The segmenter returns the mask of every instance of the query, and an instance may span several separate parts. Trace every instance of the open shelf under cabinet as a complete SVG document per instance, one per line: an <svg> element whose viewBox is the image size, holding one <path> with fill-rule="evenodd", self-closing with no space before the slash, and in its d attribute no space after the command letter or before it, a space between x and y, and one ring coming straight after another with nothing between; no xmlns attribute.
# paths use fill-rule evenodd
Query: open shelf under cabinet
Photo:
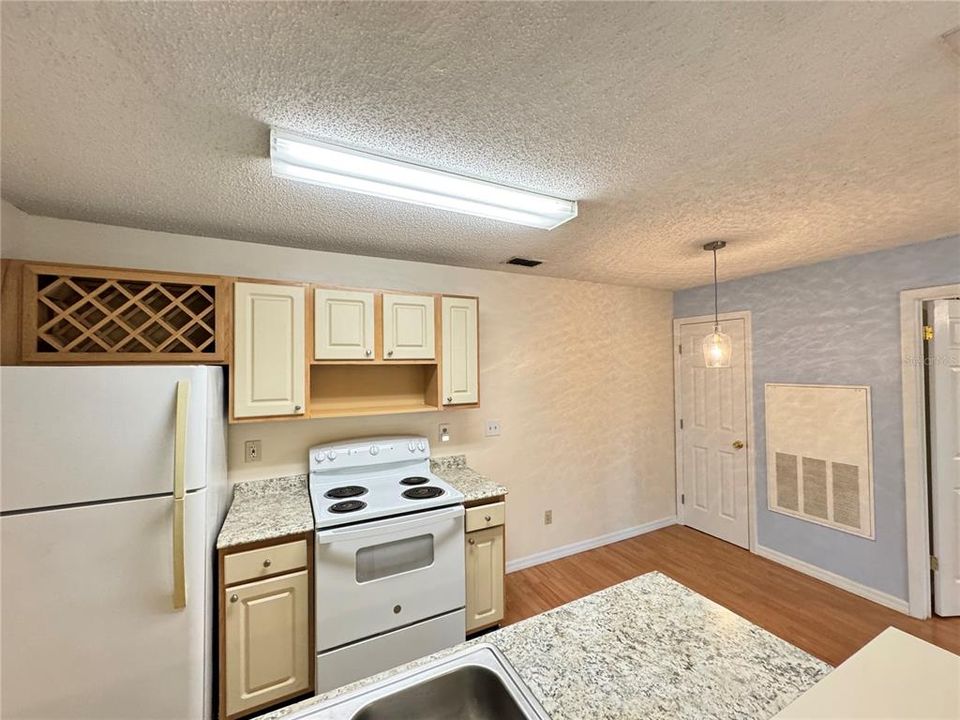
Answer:
<svg viewBox="0 0 960 720"><path fill-rule="evenodd" d="M318 364L310 367L309 417L314 418L377 415L436 411L440 409L439 384L439 370L437 364L398 364L394 365Z"/></svg>

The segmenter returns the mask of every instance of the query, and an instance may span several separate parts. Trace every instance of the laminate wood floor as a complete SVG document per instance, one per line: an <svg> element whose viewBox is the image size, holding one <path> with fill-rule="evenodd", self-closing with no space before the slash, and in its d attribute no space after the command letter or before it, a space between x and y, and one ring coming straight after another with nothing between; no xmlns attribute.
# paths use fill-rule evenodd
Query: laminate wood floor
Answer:
<svg viewBox="0 0 960 720"><path fill-rule="evenodd" d="M838 665L886 628L891 625L960 655L960 618L917 620L852 594L707 535L683 526L674 526L507 575L505 626L647 572L657 570L831 665Z"/></svg>

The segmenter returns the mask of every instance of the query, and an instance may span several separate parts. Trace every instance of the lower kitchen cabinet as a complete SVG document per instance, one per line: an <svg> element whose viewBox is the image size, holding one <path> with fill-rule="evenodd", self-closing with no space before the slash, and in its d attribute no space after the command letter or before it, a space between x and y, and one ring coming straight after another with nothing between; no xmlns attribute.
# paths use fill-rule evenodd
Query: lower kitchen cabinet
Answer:
<svg viewBox="0 0 960 720"><path fill-rule="evenodd" d="M504 530L502 510L503 503L467 509L465 557L466 591L466 630L468 634L497 624L504 618L504 574L505 570L504 553ZM482 529L470 530L479 523ZM478 515L471 523L471 514Z"/></svg>
<svg viewBox="0 0 960 720"><path fill-rule="evenodd" d="M312 692L314 685L313 669L312 582L306 539L291 544L288 537L284 543L222 553L221 606L220 718L237 718ZM302 565L295 573L289 571L291 562ZM278 569L280 574L268 575L271 569ZM297 556L302 557L302 563L296 563Z"/></svg>

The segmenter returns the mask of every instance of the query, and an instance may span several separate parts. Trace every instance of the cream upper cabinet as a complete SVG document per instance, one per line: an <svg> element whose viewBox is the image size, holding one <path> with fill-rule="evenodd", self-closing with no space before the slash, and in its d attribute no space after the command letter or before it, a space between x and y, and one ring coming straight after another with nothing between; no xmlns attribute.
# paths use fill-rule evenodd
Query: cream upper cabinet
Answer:
<svg viewBox="0 0 960 720"><path fill-rule="evenodd" d="M374 292L317 288L314 294L314 358L318 360L374 360Z"/></svg>
<svg viewBox="0 0 960 720"><path fill-rule="evenodd" d="M224 591L225 675L226 716L233 716L307 690L311 686L309 675L310 662L309 591L308 572L303 571L229 588Z"/></svg>
<svg viewBox="0 0 960 720"><path fill-rule="evenodd" d="M471 404L479 401L478 385L478 300L474 298L448 297L444 296L441 301L442 329L442 359L443 405Z"/></svg>
<svg viewBox="0 0 960 720"><path fill-rule="evenodd" d="M436 358L435 337L435 300L433 296L391 294L383 293L383 351L385 360L432 359Z"/></svg>
<svg viewBox="0 0 960 720"><path fill-rule="evenodd" d="M498 526L466 533L465 569L466 577L466 632L470 632L499 622L504 615L504 526Z"/></svg>
<svg viewBox="0 0 960 720"><path fill-rule="evenodd" d="M236 418L303 414L305 403L305 286L238 282L234 286L234 320L233 413Z"/></svg>

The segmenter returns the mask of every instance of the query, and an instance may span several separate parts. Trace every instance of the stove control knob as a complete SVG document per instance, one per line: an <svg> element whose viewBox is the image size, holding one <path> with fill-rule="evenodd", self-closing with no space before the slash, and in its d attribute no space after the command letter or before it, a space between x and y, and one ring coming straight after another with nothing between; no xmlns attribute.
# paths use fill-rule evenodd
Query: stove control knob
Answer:
<svg viewBox="0 0 960 720"><path fill-rule="evenodd" d="M337 456L337 453L333 450L328 450L326 453L326 457L331 461L335 460Z"/></svg>
<svg viewBox="0 0 960 720"><path fill-rule="evenodd" d="M416 444L413 440L408 443L408 448L410 452L415 452L416 448Z"/></svg>
<svg viewBox="0 0 960 720"><path fill-rule="evenodd" d="M325 459L323 454L322 452L318 452L314 454L313 458L316 463L322 463Z"/></svg>
<svg viewBox="0 0 960 720"><path fill-rule="evenodd" d="M370 456L374 456L378 454L380 450L379 446L375 445L371 445L369 449Z"/></svg>
<svg viewBox="0 0 960 720"><path fill-rule="evenodd" d="M417 446L420 451L424 451L426 448L425 442L421 440L417 444Z"/></svg>

